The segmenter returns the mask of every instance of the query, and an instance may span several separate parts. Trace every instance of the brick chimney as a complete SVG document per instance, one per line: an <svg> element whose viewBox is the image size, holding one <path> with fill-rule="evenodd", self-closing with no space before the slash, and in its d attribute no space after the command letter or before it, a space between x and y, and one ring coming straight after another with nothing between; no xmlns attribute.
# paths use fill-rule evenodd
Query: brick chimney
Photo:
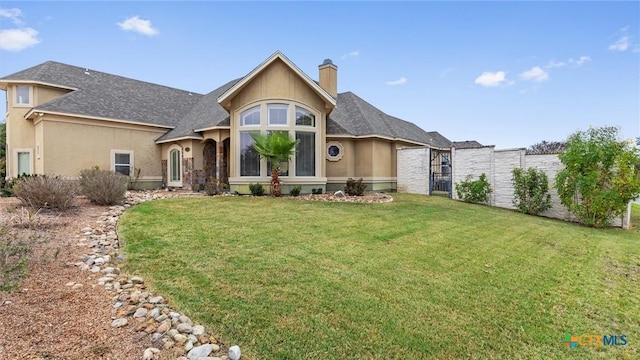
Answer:
<svg viewBox="0 0 640 360"><path fill-rule="evenodd" d="M333 64L332 59L325 59L321 65L319 65L319 85L332 96L335 98L337 97L337 66Z"/></svg>

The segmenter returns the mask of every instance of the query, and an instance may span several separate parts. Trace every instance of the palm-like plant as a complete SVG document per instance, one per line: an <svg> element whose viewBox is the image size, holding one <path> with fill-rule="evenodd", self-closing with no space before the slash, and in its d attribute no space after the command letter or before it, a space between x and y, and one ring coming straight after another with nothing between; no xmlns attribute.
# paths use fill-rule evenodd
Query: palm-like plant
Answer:
<svg viewBox="0 0 640 360"><path fill-rule="evenodd" d="M271 195L277 197L281 196L281 183L279 177L281 162L287 162L295 150L299 140L294 140L289 137L288 133L284 132L273 132L266 135L255 133L251 133L254 143L252 146L260 156L266 159L271 166Z"/></svg>

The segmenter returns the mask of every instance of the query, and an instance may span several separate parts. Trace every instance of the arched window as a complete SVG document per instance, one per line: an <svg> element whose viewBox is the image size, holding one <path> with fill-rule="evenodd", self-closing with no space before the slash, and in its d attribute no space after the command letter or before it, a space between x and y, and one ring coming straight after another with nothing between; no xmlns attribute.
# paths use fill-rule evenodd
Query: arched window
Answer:
<svg viewBox="0 0 640 360"><path fill-rule="evenodd" d="M173 145L169 148L168 161L168 181L167 186L182 187L182 160L181 149L178 145Z"/></svg>

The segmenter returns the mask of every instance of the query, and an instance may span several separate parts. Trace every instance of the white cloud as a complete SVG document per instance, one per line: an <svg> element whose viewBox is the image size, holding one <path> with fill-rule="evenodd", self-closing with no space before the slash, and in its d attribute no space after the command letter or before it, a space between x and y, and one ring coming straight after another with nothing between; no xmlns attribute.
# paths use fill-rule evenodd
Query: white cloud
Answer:
<svg viewBox="0 0 640 360"><path fill-rule="evenodd" d="M151 21L149 20L140 19L137 15L127 19L122 22L117 24L122 30L126 31L130 31L137 32L144 35L152 36L158 34L158 30L152 27Z"/></svg>
<svg viewBox="0 0 640 360"><path fill-rule="evenodd" d="M0 30L0 49L10 51L20 51L40 43L40 41L38 38L38 31L31 28L25 28L23 29L8 29Z"/></svg>
<svg viewBox="0 0 640 360"><path fill-rule="evenodd" d="M556 68L563 67L567 64L566 63L562 61L558 62L552 60L544 67L548 69L551 68Z"/></svg>
<svg viewBox="0 0 640 360"><path fill-rule="evenodd" d="M617 40L617 41L610 45L608 49L612 51L625 51L629 48L630 42L630 37L628 36L622 36L622 37Z"/></svg>
<svg viewBox="0 0 640 360"><path fill-rule="evenodd" d="M545 70L538 66L536 66L520 74L520 77L524 80L528 81L530 80L536 82L540 82L545 81L549 79L549 74Z"/></svg>
<svg viewBox="0 0 640 360"><path fill-rule="evenodd" d="M341 59L343 59L351 57L358 58L359 56L359 51L353 51L351 52L346 54L341 57Z"/></svg>
<svg viewBox="0 0 640 360"><path fill-rule="evenodd" d="M485 72L475 79L475 83L483 86L492 87L501 85L502 83L506 81L506 73L503 71L499 71L497 72Z"/></svg>
<svg viewBox="0 0 640 360"><path fill-rule="evenodd" d="M591 61L591 58L588 56L581 56L576 60L572 59L569 59L569 62L576 65L576 66L580 66L589 61Z"/></svg>
<svg viewBox="0 0 640 360"><path fill-rule="evenodd" d="M404 77L400 77L400 78L396 80L388 81L385 83L388 85L400 85L405 84L408 80Z"/></svg>
<svg viewBox="0 0 640 360"><path fill-rule="evenodd" d="M16 8L7 9L3 8L0 8L0 17L8 18L12 20L12 22L16 25L21 25L23 21L19 18L22 16L22 12L20 9Z"/></svg>

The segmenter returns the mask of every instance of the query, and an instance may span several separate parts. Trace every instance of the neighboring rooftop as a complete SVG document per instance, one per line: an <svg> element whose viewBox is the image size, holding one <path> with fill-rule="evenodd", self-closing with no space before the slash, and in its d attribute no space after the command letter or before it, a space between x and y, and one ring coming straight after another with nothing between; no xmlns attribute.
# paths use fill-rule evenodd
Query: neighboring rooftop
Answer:
<svg viewBox="0 0 640 360"><path fill-rule="evenodd" d="M478 142L474 140L469 141L470 140L465 141L454 141L451 146L457 149L463 149L480 148L484 146Z"/></svg>

